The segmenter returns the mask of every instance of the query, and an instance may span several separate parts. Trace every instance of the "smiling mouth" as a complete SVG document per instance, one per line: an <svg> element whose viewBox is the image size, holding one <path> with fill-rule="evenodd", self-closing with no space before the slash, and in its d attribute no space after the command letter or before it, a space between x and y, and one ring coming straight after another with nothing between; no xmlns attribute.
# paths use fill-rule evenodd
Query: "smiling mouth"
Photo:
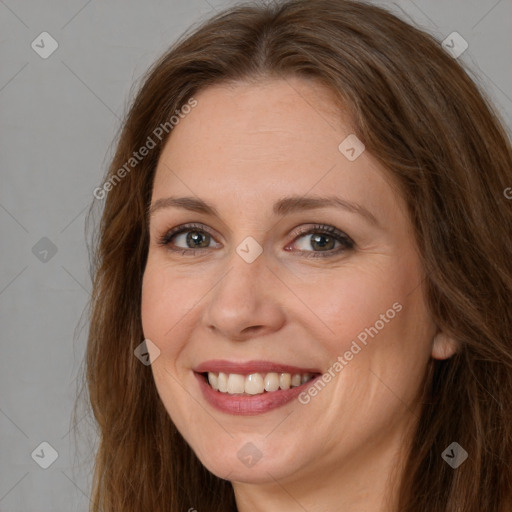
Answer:
<svg viewBox="0 0 512 512"><path fill-rule="evenodd" d="M230 395L251 396L272 393L281 390L286 390L297 387L305 384L319 375L314 373L281 373L275 372L242 374L218 372L204 372L200 374L213 390Z"/></svg>

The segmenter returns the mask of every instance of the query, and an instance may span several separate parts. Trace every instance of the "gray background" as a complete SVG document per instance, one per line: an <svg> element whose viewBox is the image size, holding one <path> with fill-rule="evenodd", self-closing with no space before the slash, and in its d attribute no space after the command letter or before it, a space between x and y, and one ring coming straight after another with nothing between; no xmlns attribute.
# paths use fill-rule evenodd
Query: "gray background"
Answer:
<svg viewBox="0 0 512 512"><path fill-rule="evenodd" d="M0 164L2 185L0 191L1 264L0 289L1 354L0 359L0 512L64 512L87 511L90 491L92 446L96 441L91 421L80 410L77 417L83 437L75 439L71 419L86 339L86 328L76 329L91 292L83 223L87 209L93 199L92 192L100 183L112 152L111 144L127 106L130 89L146 69L186 27L235 2L204 0L145 1L52 0L48 2L0 0ZM378 1L399 15L434 34L439 41L455 30L469 42L469 49L459 57L474 70L473 76L489 94L510 130L512 123L512 0L463 0L451 1L403 0L396 2ZM51 56L43 60L30 45L44 31L50 33L60 46ZM30 455L45 440L58 452L58 457L48 469L42 469ZM38 448L39 461L49 460L49 450Z"/></svg>

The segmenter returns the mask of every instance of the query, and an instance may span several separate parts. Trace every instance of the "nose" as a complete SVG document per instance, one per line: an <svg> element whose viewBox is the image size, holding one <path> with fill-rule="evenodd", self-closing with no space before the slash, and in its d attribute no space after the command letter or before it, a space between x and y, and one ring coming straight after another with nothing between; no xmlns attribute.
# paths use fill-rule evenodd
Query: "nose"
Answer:
<svg viewBox="0 0 512 512"><path fill-rule="evenodd" d="M248 263L234 251L226 267L226 271L208 296L209 302L205 310L203 320L206 326L215 333L233 341L242 341L252 338L270 334L280 329L285 322L285 311L281 299L279 281L268 267L268 262L264 251L254 262Z"/></svg>

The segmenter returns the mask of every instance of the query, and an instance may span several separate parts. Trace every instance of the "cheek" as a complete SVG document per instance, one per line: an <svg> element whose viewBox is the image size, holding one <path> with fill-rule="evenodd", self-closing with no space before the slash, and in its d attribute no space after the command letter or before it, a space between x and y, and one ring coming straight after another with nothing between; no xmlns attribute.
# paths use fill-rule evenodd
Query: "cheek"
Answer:
<svg viewBox="0 0 512 512"><path fill-rule="evenodd" d="M392 264L380 265L365 265L349 266L336 272L327 274L310 275L308 284L297 284L297 294L307 298L307 305L317 318L319 327L324 334L323 339L330 339L331 351L337 354L349 349L352 340L377 323L378 331L386 329L399 315L397 311L413 288L412 284L416 279L412 272L408 273Z"/></svg>
<svg viewBox="0 0 512 512"><path fill-rule="evenodd" d="M181 279L164 263L149 255L143 278L142 287L141 312L144 337L150 340L158 346L160 353L151 365L153 376L158 392L167 411L180 430L185 429L190 423L189 412L190 399L188 394L183 394L183 385L179 383L190 376L178 364L183 350L186 346L187 335L183 329L187 329L186 316L197 301L197 297L190 277Z"/></svg>
<svg viewBox="0 0 512 512"><path fill-rule="evenodd" d="M324 379L329 391L318 393L319 399L311 388L301 403L311 403L314 414L323 414L327 424L338 426L348 437L357 438L361 424L376 425L380 428L387 428L400 418L402 413L413 407L427 367L434 328L423 300L418 276L412 264L407 269L391 265L366 272L359 268L340 277L339 281L333 280L330 286L321 290L317 288L308 295L310 305L330 330L320 338L323 346L327 350L329 360ZM331 403L343 404L343 410L328 410ZM342 417L359 418L356 422L345 423ZM378 435L378 427L372 434Z"/></svg>
<svg viewBox="0 0 512 512"><path fill-rule="evenodd" d="M160 263L150 256L144 273L142 285L141 314L144 333L145 337L160 340L172 337L172 332L180 326L181 321L193 307L200 292L197 287L200 280L196 283L190 275L182 278L164 263Z"/></svg>
<svg viewBox="0 0 512 512"><path fill-rule="evenodd" d="M319 325L317 335L327 353L332 366L341 356L342 362L333 371L343 373L345 377L337 380L364 400L364 392L378 396L376 389L369 391L361 381L363 374L369 386L382 387L382 379L407 402L413 399L414 390L420 383L428 361L435 329L423 300L419 264L411 258L406 265L403 261L396 263L389 259L374 265L348 267L338 274L331 274L329 281L322 279L311 279L315 286L309 285L299 292L308 298L308 305L321 321L315 322Z"/></svg>

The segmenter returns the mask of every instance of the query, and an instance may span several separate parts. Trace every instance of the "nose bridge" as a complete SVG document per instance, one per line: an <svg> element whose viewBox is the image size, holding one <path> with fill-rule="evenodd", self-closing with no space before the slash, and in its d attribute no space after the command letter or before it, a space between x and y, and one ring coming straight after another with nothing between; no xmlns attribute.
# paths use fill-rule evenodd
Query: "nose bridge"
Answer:
<svg viewBox="0 0 512 512"><path fill-rule="evenodd" d="M206 314L206 324L214 328L230 339L238 339L257 328L261 331L276 329L283 322L283 315L275 296L272 292L268 280L274 278L272 273L267 269L268 259L261 246L255 239L244 239L238 246L234 247L227 261L226 271L212 292Z"/></svg>
<svg viewBox="0 0 512 512"><path fill-rule="evenodd" d="M239 305L244 306L250 305L246 299L250 298L253 309L260 301L265 289L261 286L266 278L265 276L267 255L264 254L260 244L255 241L245 239L238 246L234 247L226 266L226 272L216 288L215 298L224 300L226 304L231 301L236 304L238 299L243 299L244 303Z"/></svg>

